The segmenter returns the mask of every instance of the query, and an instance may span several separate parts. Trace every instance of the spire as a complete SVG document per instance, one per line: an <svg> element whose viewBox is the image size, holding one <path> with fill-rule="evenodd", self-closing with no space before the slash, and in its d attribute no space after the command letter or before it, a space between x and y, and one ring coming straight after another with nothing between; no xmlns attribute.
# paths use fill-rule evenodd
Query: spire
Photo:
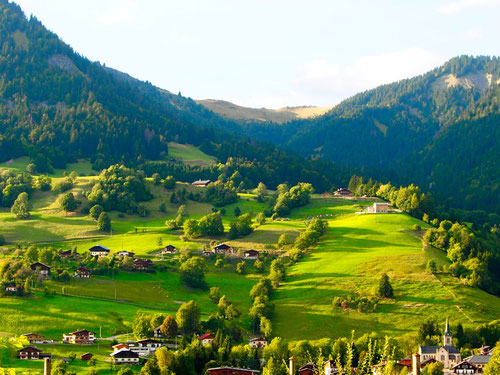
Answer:
<svg viewBox="0 0 500 375"><path fill-rule="evenodd" d="M447 335L451 335L449 327L449 319L447 316L446 322L445 333L443 334Z"/></svg>

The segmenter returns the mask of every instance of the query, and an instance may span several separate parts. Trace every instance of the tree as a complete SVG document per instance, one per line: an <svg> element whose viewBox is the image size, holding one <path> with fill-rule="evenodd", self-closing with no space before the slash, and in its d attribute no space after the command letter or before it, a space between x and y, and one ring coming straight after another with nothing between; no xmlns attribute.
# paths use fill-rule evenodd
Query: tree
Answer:
<svg viewBox="0 0 500 375"><path fill-rule="evenodd" d="M129 367L127 366L122 366L118 372L118 375L133 375L135 374L133 370Z"/></svg>
<svg viewBox="0 0 500 375"><path fill-rule="evenodd" d="M237 217L241 215L241 209L239 207L235 207L233 212L235 217Z"/></svg>
<svg viewBox="0 0 500 375"><path fill-rule="evenodd" d="M444 366L443 365L441 362L435 362L425 366L423 372L422 370L422 375L443 375Z"/></svg>
<svg viewBox="0 0 500 375"><path fill-rule="evenodd" d="M201 288L205 287L205 275L207 268L205 260L199 257L193 257L182 263L179 270L180 274L180 278L182 282L191 287L197 288Z"/></svg>
<svg viewBox="0 0 500 375"><path fill-rule="evenodd" d="M387 274L383 274L380 280L378 290L378 294L380 297L391 298L393 297L393 289L390 283L389 278Z"/></svg>
<svg viewBox="0 0 500 375"><path fill-rule="evenodd" d="M102 212L99 217L98 219L97 226L100 231L110 231L111 229L111 220L107 213L106 212Z"/></svg>
<svg viewBox="0 0 500 375"><path fill-rule="evenodd" d="M263 336L266 337L270 337L272 333L272 326L271 321L267 318L263 316L263 317L260 318L260 330Z"/></svg>
<svg viewBox="0 0 500 375"><path fill-rule="evenodd" d="M92 206L89 212L89 215L92 219L97 220L98 220L100 215L104 212L104 208L101 206L97 204L93 206Z"/></svg>
<svg viewBox="0 0 500 375"><path fill-rule="evenodd" d="M253 193L257 195L257 200L260 202L265 202L265 200L267 193L267 188L265 184L261 182L260 181Z"/></svg>
<svg viewBox="0 0 500 375"><path fill-rule="evenodd" d="M175 338L178 332L178 326L176 320L171 316L167 316L163 322L160 329L163 335L167 337L168 338Z"/></svg>
<svg viewBox="0 0 500 375"><path fill-rule="evenodd" d="M160 249L163 245L163 241L162 237L158 237L156 243L157 241L157 245Z"/></svg>
<svg viewBox="0 0 500 375"><path fill-rule="evenodd" d="M236 269L237 273L241 274L245 273L245 269L246 263L245 261L242 261L237 264Z"/></svg>
<svg viewBox="0 0 500 375"><path fill-rule="evenodd" d="M224 260L221 258L220 258L216 260L215 265L218 268L222 268L224 265Z"/></svg>
<svg viewBox="0 0 500 375"><path fill-rule="evenodd" d="M150 319L150 317L142 313L138 313L135 317L132 328L134 335L137 339L145 338L148 337L151 330Z"/></svg>
<svg viewBox="0 0 500 375"><path fill-rule="evenodd" d="M163 185L165 189L170 190L174 189L176 184L176 181L174 177L172 176L167 176L164 181Z"/></svg>
<svg viewBox="0 0 500 375"><path fill-rule="evenodd" d="M152 178L154 185L160 185L161 183L161 177L159 173L153 173Z"/></svg>
<svg viewBox="0 0 500 375"><path fill-rule="evenodd" d="M500 374L500 341L497 343L492 356L489 361L484 368L484 375L495 375Z"/></svg>
<svg viewBox="0 0 500 375"><path fill-rule="evenodd" d="M209 297L214 304L218 303L221 296L221 293L220 288L216 287L212 287L210 288Z"/></svg>
<svg viewBox="0 0 500 375"><path fill-rule="evenodd" d="M278 247L281 248L282 248L290 244L291 244L291 240L287 234L285 233L284 233L279 237L278 242Z"/></svg>
<svg viewBox="0 0 500 375"><path fill-rule="evenodd" d="M5 245L6 241L4 236L1 234L0 235L0 246Z"/></svg>
<svg viewBox="0 0 500 375"><path fill-rule="evenodd" d="M67 212L72 212L76 210L80 204L81 202L75 199L73 193L69 192L63 196L60 200L60 205L61 209Z"/></svg>
<svg viewBox="0 0 500 375"><path fill-rule="evenodd" d="M430 273L435 273L437 270L437 266L435 260L431 259L432 260L429 260L426 267L426 271Z"/></svg>
<svg viewBox="0 0 500 375"><path fill-rule="evenodd" d="M167 210L167 206L165 202L161 202L163 203L160 203L159 207L159 211L163 213L165 213Z"/></svg>
<svg viewBox="0 0 500 375"><path fill-rule="evenodd" d="M266 217L264 213L262 212L256 215L258 216L255 217L255 221L258 225L262 225L265 224L266 220Z"/></svg>
<svg viewBox="0 0 500 375"><path fill-rule="evenodd" d="M11 209L11 213L15 215L16 218L21 219L28 219L30 216L29 209L30 211L30 206L28 198L28 194L25 192L23 192L19 194L17 198L14 202Z"/></svg>
<svg viewBox="0 0 500 375"><path fill-rule="evenodd" d="M199 305L192 300L188 302L180 306L180 307L176 314L176 320L179 330L184 334L191 334L197 330L200 318L201 312Z"/></svg>
<svg viewBox="0 0 500 375"><path fill-rule="evenodd" d="M264 270L264 263L260 260L257 259L254 263L254 266L257 271L257 272L262 273Z"/></svg>

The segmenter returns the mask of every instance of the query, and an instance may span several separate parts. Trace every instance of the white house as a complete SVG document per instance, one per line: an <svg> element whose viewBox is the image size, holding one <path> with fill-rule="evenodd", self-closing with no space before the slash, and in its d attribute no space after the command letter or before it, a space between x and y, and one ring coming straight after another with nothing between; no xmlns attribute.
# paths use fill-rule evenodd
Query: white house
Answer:
<svg viewBox="0 0 500 375"><path fill-rule="evenodd" d="M202 345L209 345L213 342L214 338L214 336L210 333L206 333L208 334L203 334L203 335L199 337L200 342L201 340Z"/></svg>
<svg viewBox="0 0 500 375"><path fill-rule="evenodd" d="M254 338L249 340L249 347L254 348L263 348L267 346L267 340L264 338Z"/></svg>
<svg viewBox="0 0 500 375"><path fill-rule="evenodd" d="M127 349L122 349L120 350L112 353L109 355L113 358L113 362L117 364L128 364L126 363L134 364L138 364L139 362L139 354Z"/></svg>

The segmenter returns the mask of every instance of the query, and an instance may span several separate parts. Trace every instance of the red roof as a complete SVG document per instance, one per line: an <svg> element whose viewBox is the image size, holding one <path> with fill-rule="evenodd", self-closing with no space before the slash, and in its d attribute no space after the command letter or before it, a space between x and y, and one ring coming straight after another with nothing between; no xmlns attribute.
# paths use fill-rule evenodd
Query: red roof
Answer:
<svg viewBox="0 0 500 375"><path fill-rule="evenodd" d="M207 334L203 334L202 337L201 335L199 339L202 340L208 339L212 339L214 338L212 334L210 333L205 333Z"/></svg>

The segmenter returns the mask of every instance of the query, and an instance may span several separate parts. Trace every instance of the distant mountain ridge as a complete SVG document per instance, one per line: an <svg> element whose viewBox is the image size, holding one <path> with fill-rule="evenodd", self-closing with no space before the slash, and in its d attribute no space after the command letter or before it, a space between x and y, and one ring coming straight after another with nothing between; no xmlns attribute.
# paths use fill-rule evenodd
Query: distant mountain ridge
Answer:
<svg viewBox="0 0 500 375"><path fill-rule="evenodd" d="M203 100L196 100L197 103L222 116L230 119L249 122L274 122L279 124L298 119L310 118L320 116L331 110L332 107L299 106L293 107L285 107L277 109L253 108L240 106L230 102L222 100L210 99Z"/></svg>

